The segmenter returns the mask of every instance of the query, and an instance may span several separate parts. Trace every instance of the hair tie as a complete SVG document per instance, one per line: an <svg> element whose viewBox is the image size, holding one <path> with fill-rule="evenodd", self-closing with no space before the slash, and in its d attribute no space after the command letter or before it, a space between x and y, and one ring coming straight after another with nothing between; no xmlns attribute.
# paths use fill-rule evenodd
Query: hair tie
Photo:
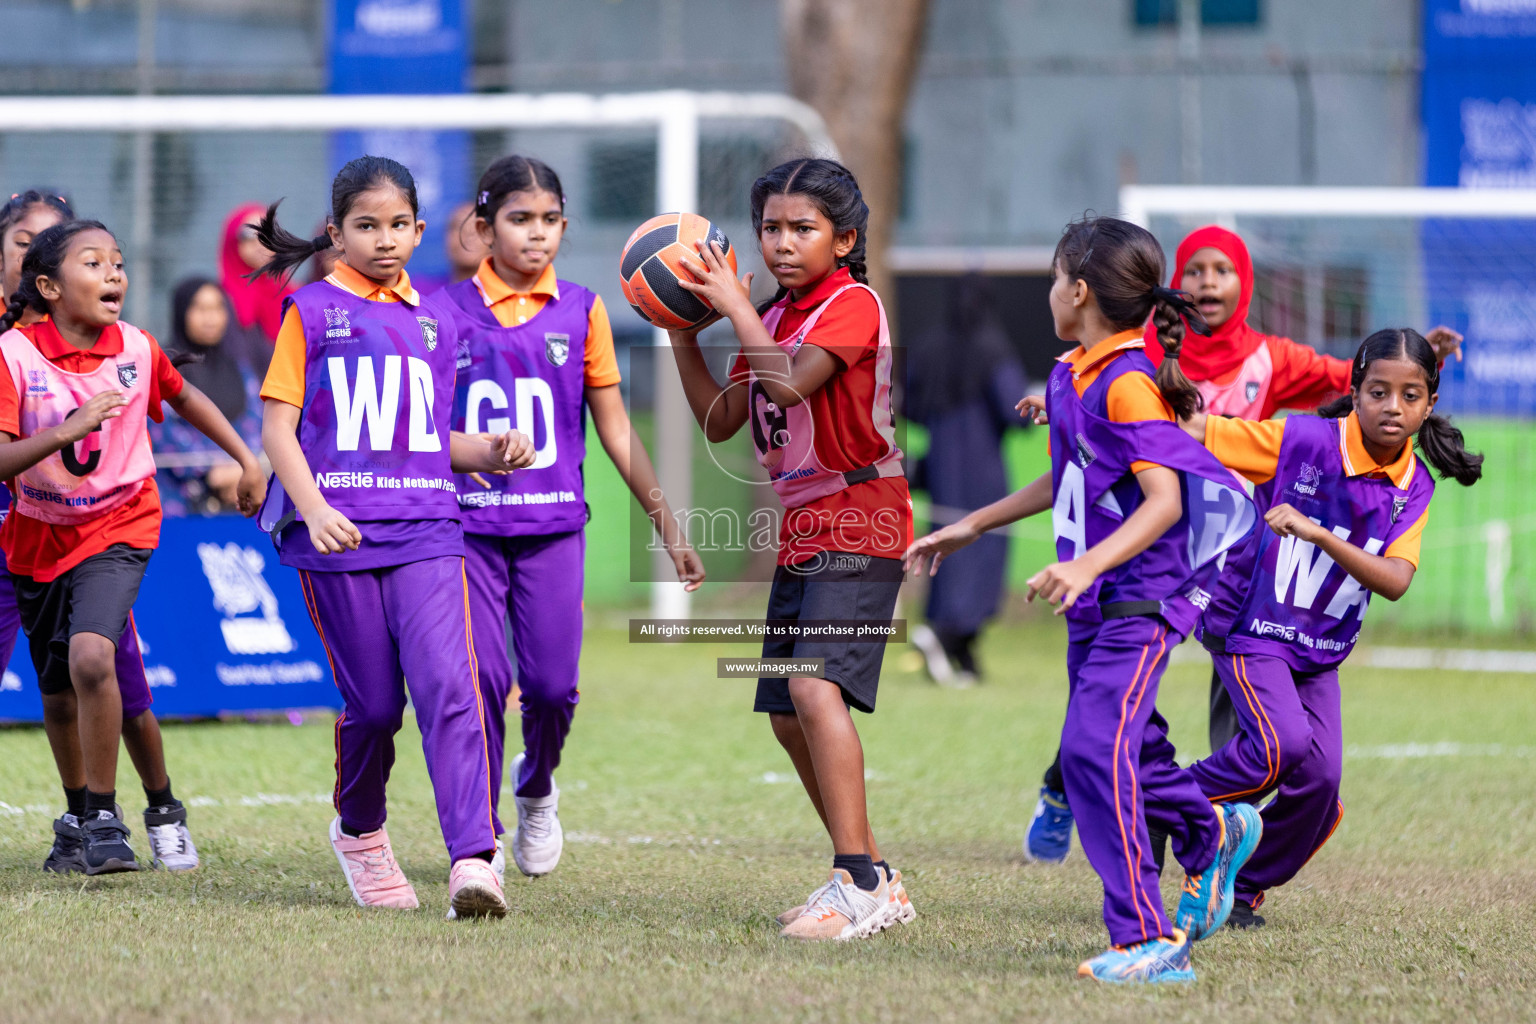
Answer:
<svg viewBox="0 0 1536 1024"><path fill-rule="evenodd" d="M488 190L483 190L479 192L476 205L483 208L488 204L490 193Z"/></svg>
<svg viewBox="0 0 1536 1024"><path fill-rule="evenodd" d="M1193 305L1192 296L1188 293L1169 287L1158 285L1151 288L1151 294L1154 299L1161 302L1166 302L1178 306Z"/></svg>

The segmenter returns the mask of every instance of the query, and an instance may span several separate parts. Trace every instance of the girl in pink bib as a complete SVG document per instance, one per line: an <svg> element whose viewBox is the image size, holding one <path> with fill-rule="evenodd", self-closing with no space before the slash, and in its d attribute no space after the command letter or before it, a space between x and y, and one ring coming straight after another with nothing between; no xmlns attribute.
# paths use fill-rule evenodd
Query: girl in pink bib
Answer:
<svg viewBox="0 0 1536 1024"><path fill-rule="evenodd" d="M123 712L115 665L117 647L151 553L159 541L160 508L146 421L160 418L162 400L223 448L242 467L238 506L249 516L259 507L266 485L255 457L210 399L184 381L151 335L118 321L127 283L116 238L99 222L73 220L45 229L31 239L18 284L0 320L0 478L10 481L15 504L0 533L15 587L18 609L44 693L74 690L86 786L85 819L80 827L85 874L138 869L127 827L116 814L116 762ZM15 327L27 309L46 315L33 325Z"/></svg>

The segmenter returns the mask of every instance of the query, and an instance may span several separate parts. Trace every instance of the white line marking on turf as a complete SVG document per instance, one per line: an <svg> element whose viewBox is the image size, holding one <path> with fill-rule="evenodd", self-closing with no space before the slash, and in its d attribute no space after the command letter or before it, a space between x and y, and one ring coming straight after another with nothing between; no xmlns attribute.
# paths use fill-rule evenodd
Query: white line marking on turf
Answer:
<svg viewBox="0 0 1536 1024"><path fill-rule="evenodd" d="M1509 745L1494 743L1464 743L1443 741L1434 743L1410 743L1373 746L1350 745L1345 748L1345 758L1401 760L1409 759L1453 757L1536 758L1536 747Z"/></svg>
<svg viewBox="0 0 1536 1024"><path fill-rule="evenodd" d="M1491 673L1536 675L1536 651L1487 650L1444 648L1382 646L1378 647L1362 647L1352 656L1351 663L1381 669L1410 670L1444 670ZM1170 659L1172 663L1194 663L1208 660L1208 656L1198 643L1185 643L1174 650Z"/></svg>

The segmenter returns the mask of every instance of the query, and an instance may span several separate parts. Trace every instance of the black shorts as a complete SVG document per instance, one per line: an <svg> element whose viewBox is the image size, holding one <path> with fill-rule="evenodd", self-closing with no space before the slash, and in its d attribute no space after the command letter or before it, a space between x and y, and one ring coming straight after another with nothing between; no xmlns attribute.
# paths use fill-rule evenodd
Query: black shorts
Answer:
<svg viewBox="0 0 1536 1024"><path fill-rule="evenodd" d="M796 566L778 566L774 576L766 617L770 620L838 620L868 622L885 625L891 622L904 573L900 559L836 552L826 552ZM874 709L886 641L883 637L875 640L804 639L769 639L763 643L762 658L824 659L824 677L840 686L846 705L870 714ZM786 677L761 677L758 682L754 711L795 714Z"/></svg>
<svg viewBox="0 0 1536 1024"><path fill-rule="evenodd" d="M42 694L55 694L70 689L69 640L77 633L92 632L118 643L124 632L152 551L116 543L49 582L41 583L24 576L13 576L19 616L27 637Z"/></svg>

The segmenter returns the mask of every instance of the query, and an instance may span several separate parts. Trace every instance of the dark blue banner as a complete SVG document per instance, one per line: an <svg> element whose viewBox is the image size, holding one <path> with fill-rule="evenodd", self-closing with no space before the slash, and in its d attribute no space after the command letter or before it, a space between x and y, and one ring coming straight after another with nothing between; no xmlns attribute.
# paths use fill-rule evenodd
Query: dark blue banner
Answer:
<svg viewBox="0 0 1536 1024"><path fill-rule="evenodd" d="M331 0L329 23L329 91L334 94L362 95L463 93L468 65L464 0ZM470 140L467 131L401 131L385 124L367 130L335 133L331 145L333 173L349 160L362 155L388 156L410 169L416 182L421 213L429 228L408 269L414 283L428 291L446 281L449 272L445 244L449 214L456 205L470 198L477 170L470 168Z"/></svg>
<svg viewBox="0 0 1536 1024"><path fill-rule="evenodd" d="M1471 188L1536 188L1536 0L1426 0L1422 91L1426 185ZM1442 403L1453 412L1530 416L1536 412L1536 230L1530 221L1427 220L1422 233L1429 324L1449 324L1466 335L1464 362L1448 364L1442 380Z"/></svg>
<svg viewBox="0 0 1536 1024"><path fill-rule="evenodd" d="M272 544L250 521L237 517L165 519L160 546L150 561L134 612L157 716L210 716L225 712L281 710L295 708L340 708L340 697L332 682L327 656L310 621L295 570L279 565ZM0 720L41 721L42 709L25 637L20 638L0 690Z"/></svg>

